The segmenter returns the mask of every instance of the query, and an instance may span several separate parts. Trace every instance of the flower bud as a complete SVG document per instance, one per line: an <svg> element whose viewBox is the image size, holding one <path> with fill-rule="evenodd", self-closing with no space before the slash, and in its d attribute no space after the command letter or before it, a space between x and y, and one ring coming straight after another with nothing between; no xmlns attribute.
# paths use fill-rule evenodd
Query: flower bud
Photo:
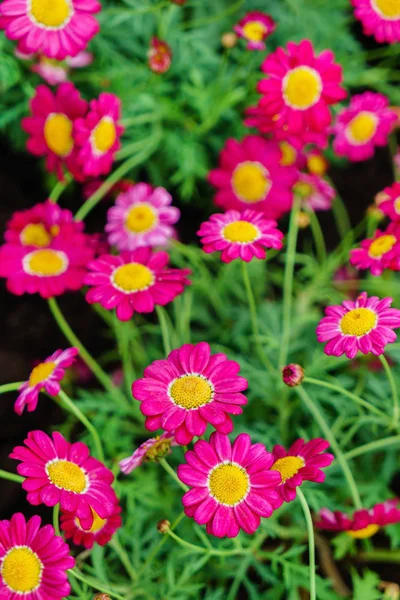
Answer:
<svg viewBox="0 0 400 600"><path fill-rule="evenodd" d="M238 39L237 35L233 32L227 32L222 35L221 39L221 43L224 48L229 49L230 49L236 46Z"/></svg>
<svg viewBox="0 0 400 600"><path fill-rule="evenodd" d="M94 596L93 600L111 600L111 597L107 594L99 593Z"/></svg>
<svg viewBox="0 0 400 600"><path fill-rule="evenodd" d="M298 218L297 221L298 227L302 229L306 229L309 225L310 223L310 219L309 215L305 212L301 210L298 214Z"/></svg>
<svg viewBox="0 0 400 600"><path fill-rule="evenodd" d="M293 363L286 366L282 369L282 375L283 381L287 386L291 387L295 387L301 384L304 378L304 371L302 367L298 364Z"/></svg>
<svg viewBox="0 0 400 600"><path fill-rule="evenodd" d="M170 530L171 524L168 520L164 519L162 520L160 520L157 525L157 528L159 532L165 534Z"/></svg>

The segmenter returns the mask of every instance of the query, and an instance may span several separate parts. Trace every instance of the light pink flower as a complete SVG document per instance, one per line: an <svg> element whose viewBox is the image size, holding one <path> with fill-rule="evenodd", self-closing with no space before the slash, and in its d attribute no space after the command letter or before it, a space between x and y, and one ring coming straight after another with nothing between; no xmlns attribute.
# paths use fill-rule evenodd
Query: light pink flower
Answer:
<svg viewBox="0 0 400 600"><path fill-rule="evenodd" d="M92 508L93 522L91 527L87 529L83 528L79 518L72 512L61 512L60 519L60 528L64 535L65 539L71 539L74 544L83 546L87 549L91 549L95 543L101 546L105 546L110 541L114 534L122 525L122 520L120 515L122 511L121 507L115 503L112 514L102 519Z"/></svg>
<svg viewBox="0 0 400 600"><path fill-rule="evenodd" d="M364 35L373 35L378 42L393 44L400 41L400 4L394 0L350 0L355 8L354 13L355 17L360 20L363 26Z"/></svg>
<svg viewBox="0 0 400 600"><path fill-rule="evenodd" d="M89 52L85 51L81 51L74 57L66 57L65 62L58 61L54 59L50 59L42 55L38 56L38 59L36 63L32 65L31 70L36 73L46 81L50 85L57 85L67 81L68 79L69 70L72 69L84 67L90 64L93 60L93 55Z"/></svg>
<svg viewBox="0 0 400 600"><path fill-rule="evenodd" d="M393 330L400 327L400 310L390 308L393 298L380 299L376 296L368 297L366 293L362 292L355 301L347 300L340 305L327 307L325 311L326 316L321 320L317 328L317 338L319 342L328 342L325 347L324 352L328 355L340 356L344 354L352 360L360 350L364 355L372 352L376 356L383 354L386 345L395 341L397 337Z"/></svg>
<svg viewBox="0 0 400 600"><path fill-rule="evenodd" d="M148 62L150 69L154 72L158 74L164 73L168 71L171 65L172 59L172 51L170 47L167 42L160 39L156 37L152 37L148 54Z"/></svg>
<svg viewBox="0 0 400 600"><path fill-rule="evenodd" d="M135 469L140 466L144 462L155 462L159 459L164 457L171 452L171 447L178 445L176 444L173 433L165 433L160 436L148 439L139 446L130 457L123 459L119 464L122 473L126 475L130 474Z"/></svg>
<svg viewBox="0 0 400 600"><path fill-rule="evenodd" d="M400 244L398 228L391 225L383 232L378 229L375 233L373 238L362 240L360 248L352 249L350 253L350 263L358 269L369 269L372 275L379 276L387 269L396 271L400 270Z"/></svg>
<svg viewBox="0 0 400 600"><path fill-rule="evenodd" d="M355 511L351 517L342 512L338 511L333 512L326 508L321 510L319 516L319 520L314 524L317 528L330 531L345 532L354 539L366 539L371 537L377 533L382 527L400 522L400 510L397 508L399 499L392 499L376 505L371 510L363 509Z"/></svg>
<svg viewBox="0 0 400 600"><path fill-rule="evenodd" d="M329 210L336 195L334 188L325 180L321 177L305 173L299 173L297 181L293 187L293 192L301 198L303 208L307 207L315 211L324 210Z"/></svg>
<svg viewBox="0 0 400 600"><path fill-rule="evenodd" d="M251 11L246 14L233 29L239 36L247 41L247 48L250 50L264 50L266 46L264 42L273 32L276 26L275 22L270 15L259 11Z"/></svg>

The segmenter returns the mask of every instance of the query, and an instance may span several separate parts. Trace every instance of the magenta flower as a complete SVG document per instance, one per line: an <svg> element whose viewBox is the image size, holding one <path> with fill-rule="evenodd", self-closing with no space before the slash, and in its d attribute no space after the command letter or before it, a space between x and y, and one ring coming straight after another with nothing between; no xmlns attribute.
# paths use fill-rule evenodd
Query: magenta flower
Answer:
<svg viewBox="0 0 400 600"><path fill-rule="evenodd" d="M167 268L169 257L166 252L152 252L150 248L140 248L132 252L123 252L120 256L104 255L88 264L89 273L85 276L84 281L85 285L94 286L87 293L86 298L89 303L99 303L108 310L116 309L117 317L122 321L128 321L133 316L134 312L143 313L148 313L153 311L156 305L165 306L184 291L185 286L191 284L187 277L191 272L187 269L173 269Z"/></svg>
<svg viewBox="0 0 400 600"><path fill-rule="evenodd" d="M21 461L17 468L18 473L26 478L21 487L28 492L27 499L34 506L41 504L48 506L54 506L59 503L62 510L68 512L72 512L78 517L84 529L91 529L94 520L92 509L102 518L106 518L112 514L117 500L111 485L114 479L113 474L99 461L90 456L88 447L80 442L71 444L58 432L52 433L52 439L42 431L31 431L28 435L24 446L16 446L9 457Z"/></svg>
<svg viewBox="0 0 400 600"><path fill-rule="evenodd" d="M22 119L21 126L30 136L27 142L27 149L36 156L46 156L46 167L49 172L54 172L60 180L63 180L63 169L64 165L77 179L82 179L77 163L77 155L72 135L74 122L77 118L83 117L87 110L87 102L82 99L79 92L72 83L62 83L54 92L45 85L39 85L36 89L36 94L30 102L32 116Z"/></svg>
<svg viewBox="0 0 400 600"><path fill-rule="evenodd" d="M275 29L276 25L271 16L259 11L251 11L246 14L233 29L239 36L247 41L247 48L250 50L264 50L266 46L264 42L271 35Z"/></svg>
<svg viewBox="0 0 400 600"><path fill-rule="evenodd" d="M10 521L6 520L0 521L0 596L2 600L16 600L22 598L26 600L60 600L69 596L71 588L68 582L67 571L75 566L75 560L70 554L69 547L60 536L55 535L54 529L51 525L41 526L41 520L40 516L34 516L27 521L22 514L18 513L12 516Z"/></svg>
<svg viewBox="0 0 400 600"><path fill-rule="evenodd" d="M397 119L395 112L389 108L388 99L382 94L370 92L365 92L362 94L356 95L351 99L349 107L344 109L338 114L333 129L335 136L333 143L333 148L337 155L346 157L353 162L362 161L374 156L375 146L385 146L394 123Z"/></svg>
<svg viewBox="0 0 400 600"><path fill-rule="evenodd" d="M289 41L286 50L279 48L267 57L262 65L262 70L269 77L260 81L258 85L258 90L264 97L263 109L272 117L276 117L276 128L284 129L287 133L300 134L310 131L322 134L326 137L331 120L331 116L329 106L342 100L346 97L346 93L340 86L342 79L342 70L340 65L334 63L334 55L329 49L316 56L311 40L302 40L299 45Z"/></svg>
<svg viewBox="0 0 400 600"><path fill-rule="evenodd" d="M43 362L34 367L27 382L22 385L19 389L19 394L14 407L16 413L21 415L27 406L28 413L34 411L37 406L40 391L43 389L51 396L57 396L61 389L60 382L63 378L65 374L65 369L72 365L78 353L78 349L73 347L63 351L59 349L55 352Z"/></svg>
<svg viewBox="0 0 400 600"><path fill-rule="evenodd" d="M315 211L324 210L329 210L336 195L334 188L326 181L321 177L315 175L303 173L299 173L298 179L293 188L293 192L301 198L303 208L309 208Z"/></svg>
<svg viewBox="0 0 400 600"><path fill-rule="evenodd" d="M355 9L354 14L357 19L361 21L365 35L373 35L378 42L393 44L400 41L400 6L397 0L351 0Z"/></svg>
<svg viewBox="0 0 400 600"><path fill-rule="evenodd" d="M171 65L172 59L172 51L170 47L167 42L160 39L156 37L152 37L148 54L148 64L151 70L159 75L168 71Z"/></svg>
<svg viewBox="0 0 400 600"><path fill-rule="evenodd" d="M62 60L68 56L76 56L99 31L99 24L92 15L101 10L101 4L96 0L54 0L48 3L41 0L29 0L29 2L22 2L18 0L4 0L0 6L0 29L4 29L7 37L12 40L18 40L18 50L24 54L35 53L41 53L50 58Z"/></svg>
<svg viewBox="0 0 400 600"><path fill-rule="evenodd" d="M400 242L397 228L390 224L386 231L382 232L378 229L372 238L361 241L361 247L351 250L350 255L350 263L358 269L369 269L372 275L376 276L380 276L385 269L396 270L400 270Z"/></svg>
<svg viewBox="0 0 400 600"><path fill-rule="evenodd" d="M253 258L264 259L266 255L265 248L282 249L283 233L277 229L275 221L265 219L262 214L251 210L246 210L241 213L235 210L230 210L223 214L212 214L209 220L201 224L200 229L197 233L201 238L204 252L209 253L221 251L221 260L226 263L239 258L249 263Z"/></svg>
<svg viewBox="0 0 400 600"><path fill-rule="evenodd" d="M97 177L102 174L107 175L111 169L116 153L120 148L120 138L124 130L120 123L121 103L118 97L113 94L102 92L97 100L92 100L87 115L74 121L73 137L78 148L77 161L85 176Z"/></svg>
<svg viewBox="0 0 400 600"><path fill-rule="evenodd" d="M390 308L393 298L380 299L376 296L368 297L366 293L362 292L355 301L345 300L341 306L328 306L325 311L326 316L321 320L317 328L317 338L319 342L328 342L325 347L324 352L328 355L340 356L344 354L352 360L360 350L363 354L372 353L377 356L383 354L386 345L395 341L397 337L393 330L400 327L400 310Z"/></svg>
<svg viewBox="0 0 400 600"><path fill-rule="evenodd" d="M114 509L111 515L103 519L92 509L93 519L93 525L88 529L84 529L80 521L73 512L61 512L60 522L61 521L60 527L63 532L66 539L71 539L74 544L83 546L87 549L91 549L96 542L99 546L104 546L110 541L114 534L122 525L122 520L120 514L122 510L118 504L114 504Z"/></svg>
<svg viewBox="0 0 400 600"><path fill-rule="evenodd" d="M379 209L393 221L400 221L400 183L396 182L391 186L384 188L382 194L385 194L385 199L379 203Z"/></svg>
<svg viewBox="0 0 400 600"><path fill-rule="evenodd" d="M321 469L330 465L334 459L334 455L323 452L329 447L329 443L325 439L317 438L306 442L302 439L297 439L287 451L280 445L276 445L272 451L274 462L270 469L280 472L281 478L281 485L277 488L283 500L289 502L296 498L296 487L300 486L305 480L321 483L325 480L325 475Z"/></svg>
<svg viewBox="0 0 400 600"><path fill-rule="evenodd" d="M227 436L215 431L208 442L200 440L195 443L193 450L185 453L186 464L179 465L177 472L179 479L192 488L182 497L185 514L201 525L207 524L207 533L220 537L236 537L241 529L252 535L260 525L260 517L268 518L283 503L277 491L280 480L280 474L270 470L274 458L261 443L251 444L250 436L244 433L239 435L232 444Z"/></svg>
<svg viewBox="0 0 400 600"><path fill-rule="evenodd" d="M173 434L169 433L165 433L160 436L146 440L135 450L131 456L120 461L119 465L122 473L126 475L130 474L135 469L145 462L155 462L171 453L171 447L177 445Z"/></svg>
<svg viewBox="0 0 400 600"><path fill-rule="evenodd" d="M242 211L250 208L263 213L266 218L277 219L290 210L293 202L293 195L291 189L297 177L297 170L293 167L285 167L281 166L282 153L277 143L266 140L258 136L246 136L241 143L233 139L228 139L220 156L220 168L210 171L208 179L218 190L214 200L216 205L226 210L233 209Z"/></svg>
<svg viewBox="0 0 400 600"><path fill-rule="evenodd" d="M320 529L339 532L343 531L353 538L358 539L364 539L369 538L376 534L380 528L389 525L400 522L400 510L397 508L399 499L392 499L376 505L371 510L363 509L355 511L352 517L347 516L346 514L339 511L331 511L325 508L320 511L319 519L314 525Z"/></svg>
<svg viewBox="0 0 400 600"><path fill-rule="evenodd" d="M222 433L230 433L234 427L229 414L237 415L242 413L242 406L248 402L241 392L247 388L247 380L237 375L240 369L239 364L230 360L223 354L211 354L210 347L205 341L195 345L187 344L171 352L167 359L155 361L144 370L144 378L133 382L132 395L141 402L141 411L146 417L145 427L151 432L161 428L168 432L175 432L175 438L178 444L186 445L196 436L203 435L209 423Z"/></svg>
<svg viewBox="0 0 400 600"><path fill-rule="evenodd" d="M179 220L180 212L176 207L171 206L172 196L162 187L153 188L150 184L138 183L118 196L114 206L108 210L107 223L105 229L108 233L108 242L120 251L127 250L132 251L140 247L166 246L175 232L172 226Z"/></svg>

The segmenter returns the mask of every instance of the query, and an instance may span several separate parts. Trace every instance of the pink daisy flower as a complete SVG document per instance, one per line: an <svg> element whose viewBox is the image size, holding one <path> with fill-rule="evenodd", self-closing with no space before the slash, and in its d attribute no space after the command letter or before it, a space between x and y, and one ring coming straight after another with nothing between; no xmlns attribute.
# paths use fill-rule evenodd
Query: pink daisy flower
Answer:
<svg viewBox="0 0 400 600"><path fill-rule="evenodd" d="M82 287L87 264L94 256L94 248L87 236L70 236L65 238L60 235L53 239L48 247L34 249L30 246L19 246L7 244L0 248L0 276L7 279L7 290L17 295L38 293L45 299L63 294L67 290L77 291Z"/></svg>
<svg viewBox="0 0 400 600"><path fill-rule="evenodd" d="M221 251L221 261L228 263L237 258L250 262L253 258L264 259L266 255L265 248L282 249L283 233L277 229L275 221L265 219L262 214L247 209L241 213L235 210L230 210L223 214L213 214L209 220L201 224L200 229L197 233L201 238L204 252L209 253Z"/></svg>
<svg viewBox="0 0 400 600"><path fill-rule="evenodd" d="M377 230L372 238L361 241L361 247L351 250L350 255L350 263L358 269L369 269L372 275L376 276L380 276L384 270L388 269L397 271L400 270L400 241L398 238L398 232L390 225L385 232Z"/></svg>
<svg viewBox="0 0 400 600"><path fill-rule="evenodd" d="M62 512L60 519L60 527L63 532L66 539L71 539L74 544L83 546L87 549L91 549L96 542L99 546L104 546L110 541L114 534L122 525L122 520L120 514L122 510L118 504L115 504L112 514L102 519L92 508L93 520L92 526L88 529L83 528L79 519L74 512Z"/></svg>
<svg viewBox="0 0 400 600"><path fill-rule="evenodd" d="M185 514L201 525L207 524L207 532L217 537L237 537L241 528L248 534L253 534L260 525L260 517L268 518L283 503L276 489L280 482L280 474L272 471L273 457L261 443L251 444L250 436L244 433L239 435L232 444L227 436L215 431L208 442L199 439L194 445L193 450L185 453L186 464L179 465L177 472L180 479L192 488L182 497Z"/></svg>
<svg viewBox="0 0 400 600"><path fill-rule="evenodd" d="M153 188L150 184L138 183L117 197L115 205L108 210L107 223L105 229L108 233L108 240L110 244L116 246L119 251L126 250L132 251L139 247L152 246L166 246L174 233L173 225L179 220L180 212L176 207L171 206L172 196L162 187Z"/></svg>
<svg viewBox="0 0 400 600"><path fill-rule="evenodd" d="M159 459L162 458L171 453L171 447L177 445L174 438L173 434L169 433L165 433L159 436L147 440L138 447L130 457L123 459L119 464L122 473L126 475L130 474L135 469L140 466L144 462L155 462Z"/></svg>
<svg viewBox="0 0 400 600"><path fill-rule="evenodd" d="M86 298L89 303L99 303L108 310L116 309L117 318L123 321L129 320L135 312L144 313L152 312L156 305L164 306L184 291L185 286L191 284L187 278L190 273L189 269L175 269L167 268L169 257L166 252L152 252L150 248L140 248L132 252L123 252L120 256L104 255L88 264L89 273L85 276L84 281L85 285L94 286L87 293Z"/></svg>
<svg viewBox="0 0 400 600"><path fill-rule="evenodd" d="M88 43L99 31L99 26L93 15L101 10L101 4L96 0L53 0L49 2L42 0L4 0L0 6L0 28L5 30L6 36L12 40L18 40L18 49L24 53L40 53L50 58L62 60L68 56L74 56L86 47Z"/></svg>
<svg viewBox="0 0 400 600"><path fill-rule="evenodd" d="M371 510L363 509L355 511L351 517L342 512L338 511L333 512L326 508L321 510L319 515L319 519L315 524L317 528L330 531L345 532L354 539L364 539L369 538L376 534L382 527L400 522L400 511L397 507L399 502L397 498L375 505Z"/></svg>
<svg viewBox="0 0 400 600"><path fill-rule="evenodd" d="M393 221L400 221L400 183L396 182L391 186L384 189L382 193L385 194L385 199L379 203L379 209Z"/></svg>
<svg viewBox="0 0 400 600"><path fill-rule="evenodd" d="M329 210L336 195L334 188L325 180L321 177L305 173L299 173L298 179L293 188L293 192L301 198L303 208L309 208L315 211L324 210Z"/></svg>
<svg viewBox="0 0 400 600"><path fill-rule="evenodd" d="M21 461L17 468L18 473L26 478L22 485L23 489L28 492L27 499L34 506L41 504L48 506L54 506L59 503L62 510L66 512L72 512L78 517L84 529L91 529L94 520L92 509L102 518L112 515L117 501L111 485L114 479L112 472L96 459L90 456L88 447L80 442L71 444L58 432L52 433L52 439L42 431L33 431L29 433L24 446L16 446L9 457Z"/></svg>
<svg viewBox="0 0 400 600"><path fill-rule="evenodd" d="M177 444L186 445L196 436L203 435L209 423L222 433L230 433L234 427L229 414L237 415L242 413L242 406L248 402L241 392L247 388L247 380L237 375L240 369L239 364L230 360L223 354L211 355L210 346L205 341L196 345L186 344L170 353L167 359L155 361L144 370L144 378L133 382L132 395L141 402L141 411L146 417L145 427L151 432L161 428L168 432L174 432Z"/></svg>
<svg viewBox="0 0 400 600"><path fill-rule="evenodd" d="M382 94L370 92L365 92L362 94L356 95L351 99L349 107L344 109L338 114L333 130L335 137L333 143L333 148L337 155L344 156L355 162L364 160L373 157L375 146L386 146L393 124L396 120L396 115L389 107L387 98Z"/></svg>
<svg viewBox="0 0 400 600"><path fill-rule="evenodd" d="M171 65L172 59L172 51L170 47L167 42L160 39L156 37L152 37L148 54L148 64L150 69L155 73L160 74L164 73L168 71Z"/></svg>
<svg viewBox="0 0 400 600"><path fill-rule="evenodd" d="M90 101L90 107L86 117L75 120L73 135L78 148L78 162L85 176L92 176L107 175L111 169L116 153L120 148L120 137L125 129L119 123L121 115L121 103L118 97L113 94L102 92L98 99Z"/></svg>
<svg viewBox="0 0 400 600"><path fill-rule="evenodd" d="M30 102L32 116L22 119L22 127L30 136L27 142L27 149L36 156L46 156L46 170L56 173L58 179L63 180L63 165L77 178L80 178L77 162L77 155L72 135L74 121L79 117L83 117L87 110L87 102L82 99L79 92L72 83L62 83L54 92L44 85L39 85L36 89L36 94Z"/></svg>
<svg viewBox="0 0 400 600"><path fill-rule="evenodd" d="M293 167L282 167L280 163L282 156L280 148L276 142L268 141L258 136L247 136L241 143L233 139L228 139L220 156L220 168L210 171L208 179L218 189L214 200L216 205L226 210L233 209L241 211L250 208L263 213L265 217L275 219L280 217L291 209L293 198L291 188L297 178L297 170Z"/></svg>
<svg viewBox="0 0 400 600"><path fill-rule="evenodd" d="M0 521L0 597L4 600L16 600L20 598L27 600L60 600L69 596L71 588L68 582L67 571L75 566L75 560L70 554L69 547L60 536L55 535L54 529L51 525L41 526L41 520L40 516L34 516L27 521L21 513L17 513L12 516L10 521L6 520Z"/></svg>
<svg viewBox="0 0 400 600"><path fill-rule="evenodd" d="M352 360L360 350L363 354L372 353L377 356L383 354L386 345L395 341L397 337L393 330L400 327L400 310L390 308L393 298L380 299L376 296L368 297L366 293L362 292L355 301L347 300L340 305L326 307L325 316L321 321L316 329L318 342L328 342L325 347L324 352L328 355L340 356L344 354Z"/></svg>
<svg viewBox="0 0 400 600"><path fill-rule="evenodd" d="M264 95L264 108L272 116L278 115L275 123L278 128L283 128L289 133L297 133L313 131L326 134L331 121L329 106L342 100L346 97L346 93L340 86L342 79L342 70L340 65L334 63L334 55L329 49L316 56L311 40L303 40L299 45L289 41L286 51L280 47L266 58L261 68L269 77L260 81L258 85L258 91Z"/></svg>
<svg viewBox="0 0 400 600"><path fill-rule="evenodd" d="M72 365L78 353L78 349L73 347L63 351L59 349L55 352L43 362L34 367L27 382L22 385L19 389L19 394L14 407L17 414L21 415L27 406L28 413L34 411L37 406L40 391L43 389L51 396L57 396L61 389L60 382L63 378L65 373L65 369Z"/></svg>
<svg viewBox="0 0 400 600"><path fill-rule="evenodd" d="M284 501L289 502L296 498L296 487L300 486L306 480L321 483L325 480L325 475L321 469L330 465L334 459L334 455L323 452L329 447L329 443L325 439L317 438L306 442L302 439L297 439L287 451L282 445L276 445L272 451L274 462L270 468L274 471L278 471L281 476L281 484L277 489Z"/></svg>
<svg viewBox="0 0 400 600"><path fill-rule="evenodd" d="M354 13L355 17L360 20L363 26L364 35L373 35L378 42L382 43L386 42L392 44L400 41L400 5L398 0L350 0L355 8Z"/></svg>
<svg viewBox="0 0 400 600"><path fill-rule="evenodd" d="M233 29L239 36L247 41L247 48L250 50L264 50L266 46L264 42L275 30L276 25L271 16L259 11L251 11L246 14Z"/></svg>
<svg viewBox="0 0 400 600"><path fill-rule="evenodd" d="M48 200L29 209L15 212L12 216L11 220L7 223L7 228L4 235L5 241L9 244L28 246L35 248L46 248L50 246L54 238L58 236L67 237L71 235L80 234L83 232L84 224L80 221L75 221L72 212L66 209L62 209L55 203Z"/></svg>

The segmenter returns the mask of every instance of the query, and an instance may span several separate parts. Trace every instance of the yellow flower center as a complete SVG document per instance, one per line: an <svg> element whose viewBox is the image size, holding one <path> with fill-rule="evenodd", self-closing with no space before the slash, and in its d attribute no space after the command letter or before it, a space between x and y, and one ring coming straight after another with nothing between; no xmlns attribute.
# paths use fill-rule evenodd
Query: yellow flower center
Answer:
<svg viewBox="0 0 400 600"><path fill-rule="evenodd" d="M264 199L268 193L271 187L271 181L268 177L269 173L261 163L257 162L246 161L237 165L233 173L232 180L233 189L237 196L243 201L247 203L255 203Z"/></svg>
<svg viewBox="0 0 400 600"><path fill-rule="evenodd" d="M64 26L71 17L73 13L73 9L70 0L30 0L30 15L36 23L50 29L58 29ZM29 0L28 1L28 7L29 5Z"/></svg>
<svg viewBox="0 0 400 600"><path fill-rule="evenodd" d="M291 166L295 163L297 156L296 149L292 145L285 141L281 141L279 145L282 155L280 162L280 166Z"/></svg>
<svg viewBox="0 0 400 600"><path fill-rule="evenodd" d="M314 187L310 184L308 182L300 181L293 186L293 189L294 193L302 198L306 198L311 196L314 192Z"/></svg>
<svg viewBox="0 0 400 600"><path fill-rule="evenodd" d="M132 293L148 289L154 282L154 275L152 271L141 263L132 263L126 264L119 267L114 271L112 278L114 284L122 291L126 293Z"/></svg>
<svg viewBox="0 0 400 600"><path fill-rule="evenodd" d="M243 33L246 38L251 41L257 42L262 41L267 31L266 27L262 22L258 21L247 22L243 27Z"/></svg>
<svg viewBox="0 0 400 600"><path fill-rule="evenodd" d="M379 526L375 524L371 524L366 527L358 530L349 530L345 532L351 537L355 539L364 539L369 538L376 534L379 529Z"/></svg>
<svg viewBox="0 0 400 600"><path fill-rule="evenodd" d="M51 113L47 118L44 127L44 136L46 143L50 150L60 157L65 157L69 155L73 147L72 128L72 122L67 116L62 113Z"/></svg>
<svg viewBox="0 0 400 600"><path fill-rule="evenodd" d="M210 474L208 484L211 494L219 503L232 506L242 501L246 496L250 487L249 477L245 469L235 464L219 464Z"/></svg>
<svg viewBox="0 0 400 600"><path fill-rule="evenodd" d="M343 334L360 337L370 332L375 327L377 320L377 314L370 309L361 307L351 310L343 316L340 322L339 327Z"/></svg>
<svg viewBox="0 0 400 600"><path fill-rule="evenodd" d="M45 247L49 245L52 239L51 234L46 230L45 226L41 223L34 224L32 223L25 226L20 235L20 240L23 245L30 245L40 247Z"/></svg>
<svg viewBox="0 0 400 600"><path fill-rule="evenodd" d="M303 458L299 456L289 456L278 459L272 466L271 469L277 471L281 474L282 483L285 483L289 479L296 475L301 468L304 467L305 463Z"/></svg>
<svg viewBox="0 0 400 600"><path fill-rule="evenodd" d="M44 381L55 371L56 365L54 362L48 361L50 362L45 362L38 365L32 370L29 380L29 386L32 387Z"/></svg>
<svg viewBox="0 0 400 600"><path fill-rule="evenodd" d="M213 398L213 388L209 381L198 375L186 375L174 380L170 386L169 390L169 394L175 404L189 410L198 408L211 402Z"/></svg>
<svg viewBox="0 0 400 600"><path fill-rule="evenodd" d="M400 197L397 197L394 201L394 209L397 214L400 214Z"/></svg>
<svg viewBox="0 0 400 600"><path fill-rule="evenodd" d="M65 460L58 460L58 459L53 462L48 463L46 466L46 471L50 480L57 488L76 493L81 494L87 489L87 478L84 470L75 463Z"/></svg>
<svg viewBox="0 0 400 600"><path fill-rule="evenodd" d="M125 222L126 228L131 232L136 233L140 233L151 230L155 225L157 221L157 216L153 208L146 203L141 203L132 207L127 214Z"/></svg>
<svg viewBox="0 0 400 600"><path fill-rule="evenodd" d="M307 165L309 172L315 175L321 176L325 174L327 166L326 160L322 156L315 154L311 154L307 159Z"/></svg>
<svg viewBox="0 0 400 600"><path fill-rule="evenodd" d="M396 237L392 235L382 235L373 241L370 246L368 252L369 256L373 258L380 258L391 250L396 243Z"/></svg>
<svg viewBox="0 0 400 600"><path fill-rule="evenodd" d="M347 136L353 144L363 144L369 141L375 133L377 125L377 119L375 115L366 111L361 111L358 115L351 120L346 129Z"/></svg>
<svg viewBox="0 0 400 600"><path fill-rule="evenodd" d="M157 440L146 452L144 460L147 461L155 461L159 458L166 456L169 452L171 448L172 438L164 438L160 439L157 435Z"/></svg>
<svg viewBox="0 0 400 600"><path fill-rule="evenodd" d="M400 18L400 0L372 0L372 6L380 16L389 20L396 20Z"/></svg>
<svg viewBox="0 0 400 600"><path fill-rule="evenodd" d="M36 275L44 277L56 276L64 272L68 265L68 259L64 252L48 249L34 251L25 256L23 260L23 265L26 272L32 275Z"/></svg>
<svg viewBox="0 0 400 600"><path fill-rule="evenodd" d="M103 529L107 522L107 519L103 519L96 513L92 507L91 506L91 510L93 518L93 523L90 529L87 530L82 527L80 520L77 516L75 522L75 523L80 530L83 531L94 534L99 532L99 531Z"/></svg>
<svg viewBox="0 0 400 600"><path fill-rule="evenodd" d="M110 150L115 142L116 138L116 130L114 122L110 117L103 117L99 122L95 128L91 135L92 142L95 152L99 154L103 154Z"/></svg>
<svg viewBox="0 0 400 600"><path fill-rule="evenodd" d="M289 71L283 79L282 89L284 98L287 104L292 108L299 110L305 110L313 106L319 101L322 90L322 82L320 76L316 70L306 66L299 66Z"/></svg>
<svg viewBox="0 0 400 600"><path fill-rule="evenodd" d="M246 221L239 220L234 222L230 223L223 228L222 232L222 236L227 240L231 242L247 243L255 241L259 236L259 230L252 224Z"/></svg>
<svg viewBox="0 0 400 600"><path fill-rule="evenodd" d="M28 546L14 546L5 556L2 563L0 571L2 579L8 588L13 592L22 595L35 591L39 587L43 570L43 566L37 554L31 550Z"/></svg>

